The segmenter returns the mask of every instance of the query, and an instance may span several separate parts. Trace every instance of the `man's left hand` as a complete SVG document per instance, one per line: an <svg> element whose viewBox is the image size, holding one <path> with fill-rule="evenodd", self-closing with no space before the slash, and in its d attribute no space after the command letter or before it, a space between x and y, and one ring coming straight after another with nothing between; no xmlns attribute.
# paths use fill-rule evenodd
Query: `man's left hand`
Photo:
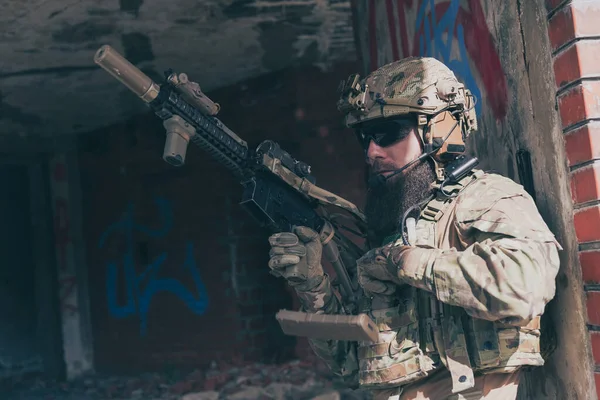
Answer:
<svg viewBox="0 0 600 400"><path fill-rule="evenodd" d="M394 294L398 286L403 283L398 276L398 269L402 267L396 264L389 258L392 249L392 245L387 245L382 247L372 249L357 261L358 280L363 289L370 294L388 296ZM395 255L405 250L397 247L394 250ZM409 250L409 246L402 246Z"/></svg>

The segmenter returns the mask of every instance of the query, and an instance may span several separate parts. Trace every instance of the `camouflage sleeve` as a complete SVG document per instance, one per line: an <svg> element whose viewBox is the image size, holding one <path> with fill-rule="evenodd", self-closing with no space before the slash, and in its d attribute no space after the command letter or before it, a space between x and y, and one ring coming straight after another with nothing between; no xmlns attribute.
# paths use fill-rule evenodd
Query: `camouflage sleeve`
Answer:
<svg viewBox="0 0 600 400"><path fill-rule="evenodd" d="M342 378L349 387L358 387L358 365L356 347L356 342L352 342L335 340L324 340L309 338L309 343L316 355L326 363L332 372ZM312 291L308 292L296 291L301 305L301 311L320 314L338 314L343 312L340 302L331 289L329 278L326 275L321 284Z"/></svg>
<svg viewBox="0 0 600 400"><path fill-rule="evenodd" d="M399 246L396 251L392 250L391 261L399 267L399 276L402 281L431 292L442 302L463 308L470 315L477 318L514 324L526 323L532 318L542 314L547 303L555 296L555 280L559 267L559 245L541 217L532 199L521 187L505 178L494 178L483 182L460 197L457 201L454 223L464 249L460 252L456 249L445 250L417 247L403 252Z"/></svg>

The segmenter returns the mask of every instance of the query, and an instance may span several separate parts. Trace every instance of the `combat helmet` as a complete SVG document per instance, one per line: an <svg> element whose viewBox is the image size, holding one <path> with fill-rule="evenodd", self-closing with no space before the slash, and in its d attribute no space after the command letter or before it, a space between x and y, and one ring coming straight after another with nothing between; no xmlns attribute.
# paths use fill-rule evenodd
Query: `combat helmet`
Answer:
<svg viewBox="0 0 600 400"><path fill-rule="evenodd" d="M345 114L345 122L348 127L359 129L363 125L383 119L400 119L412 116L416 118L419 135L425 153L429 153L435 162L439 172L441 166L454 159L465 152L465 141L469 134L478 129L475 108L475 99L469 90L460 82L449 68L437 59L428 57L409 57L382 66L361 80L359 74L354 74L340 84L340 98L337 105L339 110Z"/></svg>

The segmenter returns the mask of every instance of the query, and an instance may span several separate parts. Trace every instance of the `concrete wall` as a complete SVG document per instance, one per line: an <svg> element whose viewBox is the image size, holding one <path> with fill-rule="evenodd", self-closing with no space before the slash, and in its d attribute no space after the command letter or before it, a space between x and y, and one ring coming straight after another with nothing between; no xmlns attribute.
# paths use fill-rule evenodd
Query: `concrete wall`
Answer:
<svg viewBox="0 0 600 400"><path fill-rule="evenodd" d="M190 145L186 167L175 169L161 160L165 133L158 117L148 114L124 124L82 136L79 147L82 189L83 219L89 277L96 366L99 372L133 371L177 367L200 367L214 360L233 362L237 359L275 361L308 353L305 341L284 336L274 318L278 309L295 307L292 295L286 290L284 282L269 275L267 233L260 230L238 204L242 187L221 167L200 150ZM322 185L360 204L363 190L363 159L352 133L345 130L335 107L338 82L359 67L353 64L339 66L326 73L311 68L284 71L210 93L210 97L222 105L220 119L253 146L268 138L277 141L297 158L309 163Z"/></svg>
<svg viewBox="0 0 600 400"><path fill-rule="evenodd" d="M574 163L589 163L590 157L585 151L597 147L573 144L573 152L565 151L565 127L573 128L592 117L585 113L596 113L597 105L593 83L580 83L575 64L569 70L567 82L559 82L558 87L570 82L578 100L567 108L562 105L565 90L560 91L557 104L557 87L553 67L553 52L557 47L549 41L547 19L557 12L549 12L560 4L576 9L596 10L598 1L552 2L535 1L451 0L356 0L354 4L357 36L364 73L395 59L413 55L426 55L435 57L446 63L480 100L477 106L480 128L470 141L470 147L486 167L521 182L535 197L541 213L564 248L561 254L562 267L557 280L557 293L544 318L544 325L548 327L543 346L550 345L554 335L557 347L546 366L528 374L521 390L521 399L595 399L590 339L586 324L586 311L577 241L598 241L597 200L589 213L594 219L579 223L577 234L573 222L573 205L567 161L581 148L586 155ZM598 267L595 251L588 260L591 269ZM597 191L580 190L588 197L599 198ZM590 104L583 104L583 96L588 96ZM565 33L571 43L576 36ZM556 35L569 31L557 29ZM596 308L592 307L592 315L596 316ZM593 125L586 125L586 130L593 129Z"/></svg>
<svg viewBox="0 0 600 400"><path fill-rule="evenodd" d="M6 33L0 36L2 52L0 79L2 86L0 97L0 142L5 137L13 142L24 143L34 137L36 141L88 131L126 120L130 116L144 111L143 105L135 99L131 100L128 89L114 84L114 79L92 62L94 53L102 44L110 44L153 79L162 79L165 69L184 70L206 90L228 86L246 79L300 64L327 67L335 62L355 60L349 0L279 0L275 1L253 0L170 0L168 4L161 0L127 0L100 2L93 0L65 2L61 0L30 0L26 2L3 2L0 6L0 24Z"/></svg>

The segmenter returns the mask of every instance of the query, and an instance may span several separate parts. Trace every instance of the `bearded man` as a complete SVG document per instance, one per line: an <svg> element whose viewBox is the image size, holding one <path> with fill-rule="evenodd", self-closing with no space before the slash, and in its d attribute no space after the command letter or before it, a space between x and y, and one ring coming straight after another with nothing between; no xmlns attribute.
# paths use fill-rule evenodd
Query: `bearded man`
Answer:
<svg viewBox="0 0 600 400"><path fill-rule="evenodd" d="M524 368L540 367L545 363L540 350L540 316L555 293L555 280L559 267L559 245L541 217L531 196L519 185L507 178L475 169L476 159L464 156L466 138L477 126L472 95L447 67L436 59L412 57L384 65L360 82L357 75L351 77L343 89L338 108L346 114L346 123L355 130L370 170L366 209L369 251L357 261L357 277L365 295L368 313L379 329L379 339L376 343L309 339L312 348L336 374L345 379L350 386L371 389L375 399L487 399L508 400L516 398L520 377ZM286 276L286 269L301 270L306 279L299 280L297 274L287 282L295 289L305 313L342 314L343 310L321 265L322 246L318 233L306 227L296 227L293 232L282 232L271 236L270 268L279 276Z"/></svg>

